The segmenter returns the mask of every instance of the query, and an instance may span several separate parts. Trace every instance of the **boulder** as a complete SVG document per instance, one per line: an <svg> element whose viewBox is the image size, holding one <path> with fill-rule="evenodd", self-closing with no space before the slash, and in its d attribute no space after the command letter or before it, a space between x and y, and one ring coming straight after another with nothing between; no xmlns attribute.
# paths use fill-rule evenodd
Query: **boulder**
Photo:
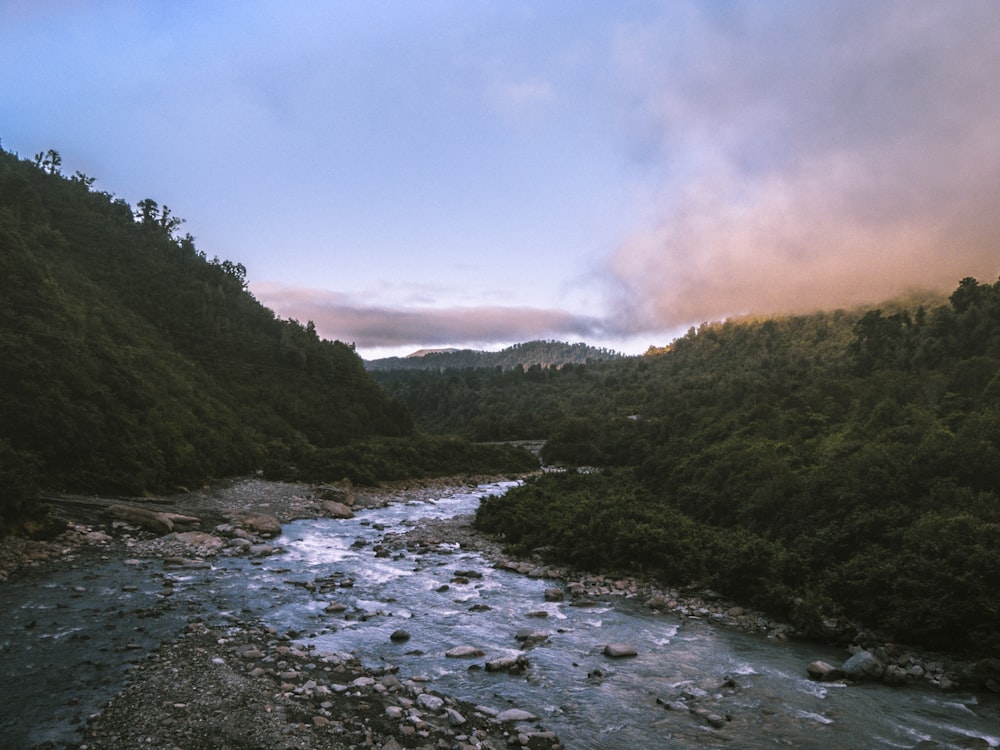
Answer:
<svg viewBox="0 0 1000 750"><path fill-rule="evenodd" d="M884 666L871 652L863 650L853 655L841 665L841 671L850 678L856 680L879 680L883 677Z"/></svg>
<svg viewBox="0 0 1000 750"><path fill-rule="evenodd" d="M527 646L535 645L546 641L550 635L549 631L541 630L534 630L529 628L525 628L517 631L515 635L515 640Z"/></svg>
<svg viewBox="0 0 1000 750"><path fill-rule="evenodd" d="M403 642L408 641L411 637L410 633L403 629L396 629L390 636L390 640L394 642Z"/></svg>
<svg viewBox="0 0 1000 750"><path fill-rule="evenodd" d="M518 674L529 667L529 662L522 654L515 657L507 656L495 658L486 662L485 669L488 672L508 672Z"/></svg>
<svg viewBox="0 0 1000 750"><path fill-rule="evenodd" d="M637 649L632 645L624 643L612 643L604 646L603 652L605 656L612 658L632 657L637 656Z"/></svg>
<svg viewBox="0 0 1000 750"><path fill-rule="evenodd" d="M238 519L238 525L246 530L264 537L273 537L281 534L281 525L279 520L275 517L267 514L259 513L253 513L245 515Z"/></svg>
<svg viewBox="0 0 1000 750"><path fill-rule="evenodd" d="M335 486L331 485L323 485L316 488L315 493L318 499L338 502L350 507L356 503L356 495L350 480L344 480Z"/></svg>
<svg viewBox="0 0 1000 750"><path fill-rule="evenodd" d="M807 667L807 672L812 679L820 681L832 681L840 679L844 677L844 673L839 669L822 660L818 660L810 663Z"/></svg>
<svg viewBox="0 0 1000 750"><path fill-rule="evenodd" d="M426 693L422 693L417 696L416 701L418 705L426 710L433 711L439 711L444 705L444 701L442 698Z"/></svg>
<svg viewBox="0 0 1000 750"><path fill-rule="evenodd" d="M564 593L562 589L556 588L546 588L544 592L544 600L551 602L560 602L564 600Z"/></svg>
<svg viewBox="0 0 1000 750"><path fill-rule="evenodd" d="M458 646L447 650L444 656L451 658L474 658L484 656L485 652L478 648L471 646Z"/></svg>
<svg viewBox="0 0 1000 750"><path fill-rule="evenodd" d="M537 716L525 710L515 708L511 708L498 713L495 718L498 722L510 722L533 721L537 720Z"/></svg>
<svg viewBox="0 0 1000 750"><path fill-rule="evenodd" d="M349 519L354 517L354 514L350 507L344 503L332 500L323 500L321 503L324 513L331 518Z"/></svg>

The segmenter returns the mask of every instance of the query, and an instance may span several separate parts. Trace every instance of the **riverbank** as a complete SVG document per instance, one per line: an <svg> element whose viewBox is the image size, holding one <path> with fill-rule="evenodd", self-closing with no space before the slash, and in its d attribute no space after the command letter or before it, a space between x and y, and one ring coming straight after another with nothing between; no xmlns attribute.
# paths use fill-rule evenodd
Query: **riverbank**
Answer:
<svg viewBox="0 0 1000 750"><path fill-rule="evenodd" d="M347 653L321 653L295 645L296 632L278 633L252 618L228 617L225 625L211 624L193 615L178 635L133 664L126 687L83 725L78 750L130 750L136 747L195 750L298 748L450 748L492 750L510 746L558 750L560 741L527 712L455 701L418 677L399 675L394 668L368 669ZM91 560L136 564L140 559L162 561L162 602L170 602L173 578L192 568L208 568L215 556L236 555L257 559L282 554L276 538L283 524L300 518L347 517L359 509L435 499L445 490L469 489L497 477L464 476L367 488L279 484L247 477L164 499L90 498L70 497L54 511L67 515L67 529L50 541L7 538L0 547L3 580L65 567L86 569ZM158 524L168 522L171 530L164 534ZM38 749L66 746L46 743Z"/></svg>
<svg viewBox="0 0 1000 750"><path fill-rule="evenodd" d="M194 616L174 639L135 664L128 687L86 723L82 748L182 747L189 748L461 747L558 747L558 740L534 722L518 721L516 713L501 720L495 708L457 703L415 677L363 669L349 654L321 654L295 647L296 633L275 633L252 619L229 618L225 626L209 625ZM255 479L239 480L153 504L159 513L222 515L224 522L207 531L180 530L164 535L145 530L111 515L102 515L94 526L77 525L72 532L81 544L75 548L54 546L55 558L28 565L86 565L85 555L95 553L108 560L150 559L162 561L164 571L183 571L187 566L209 566L216 555L240 555L254 558L282 554L273 537L282 522L362 508L435 500L457 489L466 490L498 477L461 477L367 489L276 484ZM404 550L415 556L445 543L477 551L492 565L534 578L552 580L551 597L565 596L570 604L582 607L598 604L702 621L713 626L755 630L778 640L797 637L794 629L700 591L674 591L640 579L595 576L546 565L539 560L514 560L505 555L498 540L486 538L471 527L471 515L425 522L405 530L384 532L375 548L376 556ZM169 585L161 594L169 601Z"/></svg>

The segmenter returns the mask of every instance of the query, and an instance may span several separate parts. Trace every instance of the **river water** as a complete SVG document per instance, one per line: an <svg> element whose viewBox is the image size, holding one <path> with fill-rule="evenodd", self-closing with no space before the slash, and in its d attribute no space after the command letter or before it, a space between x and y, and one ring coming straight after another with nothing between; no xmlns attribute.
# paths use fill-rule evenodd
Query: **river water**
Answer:
<svg viewBox="0 0 1000 750"><path fill-rule="evenodd" d="M0 587L0 748L63 747L79 743L82 723L123 687L129 668L164 641L173 639L193 616L213 622L255 618L323 651L352 652L369 666L396 665L401 676L425 677L438 692L501 709L514 706L533 712L571 748L932 748L1000 747L1000 701L995 695L966 692L943 693L930 688L818 684L806 678L805 665L818 658L838 664L845 654L816 644L785 643L696 620L654 614L626 600L609 600L587 608L545 600L544 591L556 584L493 568L478 553L444 543L437 550L376 556L375 549L386 533L403 531L422 520L474 512L481 495L506 491L508 483L443 491L437 500L405 502L360 512L354 519L299 521L286 525L280 543L286 553L262 560L219 558L206 567L171 571L155 560L88 559L72 569L21 577ZM531 666L521 675L483 671L484 660L524 653ZM613 660L603 655L603 645L621 641L637 647L637 657ZM445 650L465 644L484 650L487 656L469 660L445 657ZM719 730L682 706L699 707L731 719ZM516 635L527 628L548 638L525 651ZM389 637L404 628L411 638L400 644ZM343 612L327 612L331 602L344 606Z"/></svg>

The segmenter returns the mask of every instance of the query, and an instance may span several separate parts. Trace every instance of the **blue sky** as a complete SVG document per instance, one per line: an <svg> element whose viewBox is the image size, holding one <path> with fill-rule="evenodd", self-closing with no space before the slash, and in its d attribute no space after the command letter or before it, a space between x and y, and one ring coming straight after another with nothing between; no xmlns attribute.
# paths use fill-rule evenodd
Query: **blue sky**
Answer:
<svg viewBox="0 0 1000 750"><path fill-rule="evenodd" d="M322 335L355 343L367 358L438 346L493 348L537 338L583 341L633 353L665 343L692 325L742 314L780 313L875 302L917 287L948 291L965 275L992 282L1000 275L1000 50L1000 4L990 0L847 0L804 2L533 2L464 0L415 2L0 0L0 143L25 157L52 147L62 153L64 170L97 177L96 187L135 203L147 196L171 207L204 252L245 264L254 295L282 316L314 321Z"/></svg>

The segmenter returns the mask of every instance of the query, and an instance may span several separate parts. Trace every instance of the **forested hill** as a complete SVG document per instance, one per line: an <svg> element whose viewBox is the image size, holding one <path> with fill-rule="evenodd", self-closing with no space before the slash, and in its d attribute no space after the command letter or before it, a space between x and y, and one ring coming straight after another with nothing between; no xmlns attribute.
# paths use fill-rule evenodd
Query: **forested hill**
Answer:
<svg viewBox="0 0 1000 750"><path fill-rule="evenodd" d="M876 309L705 325L678 340L664 353L546 375L530 388L526 380L507 387L514 413L548 415L544 460L600 468L596 471L546 475L480 507L477 523L522 551L540 549L553 558L588 568L643 571L676 584L704 584L793 620L805 630L828 632L834 622L849 639L853 621L904 642L1000 656L1000 340L1000 286L967 278L940 304L882 306ZM456 379L449 386L454 394L492 389L499 380L480 373L474 383ZM432 404L435 392L400 386L399 393Z"/></svg>
<svg viewBox="0 0 1000 750"><path fill-rule="evenodd" d="M327 461L334 481L350 473L329 451L381 436L412 436L412 419L404 407L388 398L367 373L352 346L319 338L312 325L279 319L248 292L243 265L205 256L168 207L146 199L133 209L125 201L95 189L93 177L61 175L59 154L53 150L30 161L0 150L0 521L25 511L36 489L133 493L164 490L263 468L283 476L290 471L321 473Z"/></svg>
<svg viewBox="0 0 1000 750"><path fill-rule="evenodd" d="M517 344L496 352L469 350L455 350L435 351L403 357L393 357L366 361L368 371L377 372L395 370L421 370L441 372L447 370L480 369L528 369L532 367L557 368L567 364L581 364L623 357L620 353L586 344L536 340Z"/></svg>

